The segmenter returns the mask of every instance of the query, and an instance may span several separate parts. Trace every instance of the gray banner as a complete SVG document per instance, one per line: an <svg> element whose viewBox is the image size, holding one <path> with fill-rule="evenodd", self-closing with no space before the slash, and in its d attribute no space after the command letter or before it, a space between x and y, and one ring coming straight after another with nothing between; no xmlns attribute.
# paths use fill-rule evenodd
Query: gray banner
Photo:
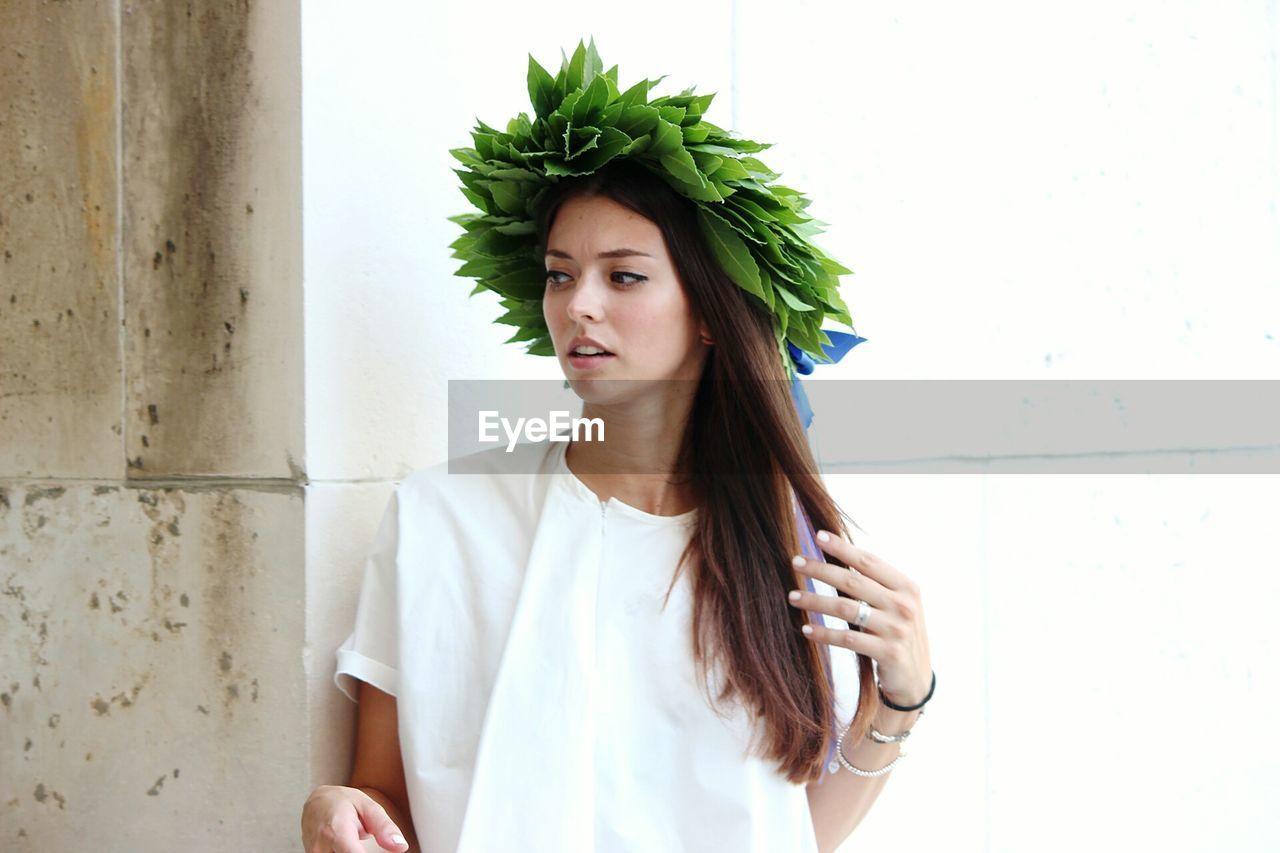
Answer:
<svg viewBox="0 0 1280 853"><path fill-rule="evenodd" d="M1078 474L1275 474L1280 473L1280 380L853 380L805 379L801 384L815 415L808 435L823 472ZM570 435L582 411L582 399L561 380L449 380L449 471L466 471L454 462L470 454L523 443L551 441L554 434ZM595 380L583 394L601 403L653 395L656 400L693 393L692 383ZM609 440L608 414L596 424L578 424L577 440ZM760 386L741 388L740 394L759 395Z"/></svg>

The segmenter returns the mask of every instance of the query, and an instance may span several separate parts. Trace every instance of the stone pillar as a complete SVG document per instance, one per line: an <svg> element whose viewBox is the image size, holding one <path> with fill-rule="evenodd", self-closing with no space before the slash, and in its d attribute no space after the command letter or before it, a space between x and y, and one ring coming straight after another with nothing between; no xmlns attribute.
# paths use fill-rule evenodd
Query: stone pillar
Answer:
<svg viewBox="0 0 1280 853"><path fill-rule="evenodd" d="M122 2L0 3L0 850L291 850L299 846L298 812L311 783L305 675L305 581L300 14L298 3Z"/></svg>

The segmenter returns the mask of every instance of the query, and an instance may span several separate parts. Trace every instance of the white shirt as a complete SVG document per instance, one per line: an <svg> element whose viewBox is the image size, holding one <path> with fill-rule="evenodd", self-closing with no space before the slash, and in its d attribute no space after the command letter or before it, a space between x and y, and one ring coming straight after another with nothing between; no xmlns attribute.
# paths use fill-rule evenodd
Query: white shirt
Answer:
<svg viewBox="0 0 1280 853"><path fill-rule="evenodd" d="M662 602L698 511L659 517L612 498L603 503L564 463L567 442L553 441L492 449L465 458L477 473L450 473L448 462L415 471L399 484L387 506L367 562L352 633L336 651L335 684L355 702L357 677L397 697L400 742L414 827L424 853L691 851L732 850L741 853L817 853L805 786L789 782L772 762L747 753L752 724L737 699L723 705L731 718L717 716L697 680L693 663L689 571L683 572L664 611ZM852 654L832 656L842 719L851 719L858 692Z"/></svg>

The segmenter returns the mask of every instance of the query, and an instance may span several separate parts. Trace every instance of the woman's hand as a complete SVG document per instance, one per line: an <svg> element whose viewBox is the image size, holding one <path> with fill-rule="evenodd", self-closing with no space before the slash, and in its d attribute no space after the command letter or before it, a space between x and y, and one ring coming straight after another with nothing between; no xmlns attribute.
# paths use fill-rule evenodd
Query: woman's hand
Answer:
<svg viewBox="0 0 1280 853"><path fill-rule="evenodd" d="M797 555L792 564L801 573L822 581L855 600L801 590L789 593L789 602L797 607L830 615L854 624L859 608L858 601L864 601L872 608L862 629L832 629L817 623L807 624L805 634L811 639L851 649L875 660L881 692L893 703L906 706L918 704L928 693L932 683L932 672L919 587L913 580L882 559L842 538L820 530L816 538L821 549L847 564L847 568Z"/></svg>
<svg viewBox="0 0 1280 853"><path fill-rule="evenodd" d="M381 805L360 789L342 786L322 785L314 790L305 802L301 822L304 853L364 853L366 847L359 842L373 835L382 850L405 852L408 846L400 832Z"/></svg>

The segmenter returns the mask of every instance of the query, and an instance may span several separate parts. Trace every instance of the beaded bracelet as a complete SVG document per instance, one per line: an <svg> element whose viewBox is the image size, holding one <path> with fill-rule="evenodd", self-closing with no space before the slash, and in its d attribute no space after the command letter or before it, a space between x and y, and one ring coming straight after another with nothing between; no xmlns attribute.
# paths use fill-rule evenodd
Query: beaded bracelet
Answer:
<svg viewBox="0 0 1280 853"><path fill-rule="evenodd" d="M843 729L837 740L835 752L839 763L833 761L828 767L830 772L835 773L841 765L856 775L867 777L875 777L888 772L903 758L907 755L905 749L901 749L899 755L889 764L884 767L874 771L866 771L852 765L845 757L842 751L842 744L852 724L852 722ZM910 729L899 735L884 735L873 728L870 731L872 738L881 743L903 743L911 733ZM923 716L924 712L922 708L918 716Z"/></svg>
<svg viewBox="0 0 1280 853"><path fill-rule="evenodd" d="M852 765L845 757L842 750L843 741L852 724L852 722L843 729L837 740L835 752L839 762L833 761L827 766L830 772L835 773L841 765L856 775L866 777L875 777L887 773L903 758L907 755L905 749L901 749L899 754L889 765L874 771L866 771ZM913 706L898 706L887 699L881 691L881 701L890 708L901 711L919 710L918 718L924 715L923 706L931 699L936 685L936 674L932 674L931 688L924 700ZM911 728L898 735L884 735L873 727L869 730L871 737L879 743L903 743L911 733Z"/></svg>

